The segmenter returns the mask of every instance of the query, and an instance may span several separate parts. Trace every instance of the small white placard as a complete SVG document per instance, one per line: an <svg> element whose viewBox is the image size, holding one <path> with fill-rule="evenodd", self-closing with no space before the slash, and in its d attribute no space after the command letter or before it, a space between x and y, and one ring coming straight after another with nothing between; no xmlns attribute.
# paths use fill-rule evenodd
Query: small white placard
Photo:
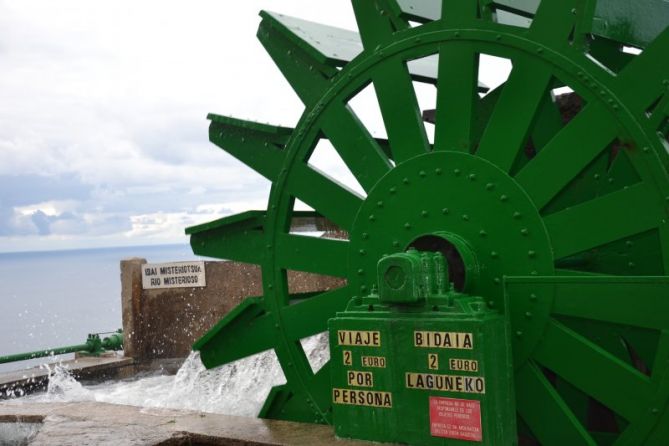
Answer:
<svg viewBox="0 0 669 446"><path fill-rule="evenodd" d="M206 286L205 269L205 261L194 261L192 262L179 262L148 264L142 265L142 283L143 289L178 288L202 287Z"/></svg>

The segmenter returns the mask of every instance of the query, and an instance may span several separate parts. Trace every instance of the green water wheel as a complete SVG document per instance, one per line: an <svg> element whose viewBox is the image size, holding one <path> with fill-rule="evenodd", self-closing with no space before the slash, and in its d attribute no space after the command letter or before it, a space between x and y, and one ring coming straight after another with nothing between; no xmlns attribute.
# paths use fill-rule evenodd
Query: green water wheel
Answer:
<svg viewBox="0 0 669 446"><path fill-rule="evenodd" d="M635 9L621 1L512 1L440 1L353 0L359 34L263 11L258 37L306 107L295 129L276 127L211 114L210 140L273 182L267 211L251 211L188 229L197 254L257 264L262 268L263 296L247 299L194 345L208 368L274 348L288 382L272 390L261 412L262 417L322 423L330 421L329 365L313 372L299 340L326 331L328 320L354 296L367 295L375 283L375 264L382 255L412 248L445 252L452 280L462 292L484 297L492 308L505 308L511 319L520 444L669 444L669 233L668 229L669 163L669 6L657 0L635 1ZM289 290L287 272L293 270L345 278L345 286L322 293L296 294ZM323 142L329 143L360 186L357 191L336 180L334 173L315 168L312 158ZM351 103L362 91L373 91L388 138L374 137ZM501 86L489 88L479 82L480 66L488 55L511 60L512 70ZM328 219L344 238L315 237L290 230L306 219ZM434 110L420 110L415 84L433 84L437 99ZM296 199L314 211L295 211Z"/></svg>

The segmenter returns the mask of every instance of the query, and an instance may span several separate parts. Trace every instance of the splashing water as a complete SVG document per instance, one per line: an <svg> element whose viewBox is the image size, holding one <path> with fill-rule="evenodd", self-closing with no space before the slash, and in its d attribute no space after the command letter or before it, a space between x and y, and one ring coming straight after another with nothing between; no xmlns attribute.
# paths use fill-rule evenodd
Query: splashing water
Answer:
<svg viewBox="0 0 669 446"><path fill-rule="evenodd" d="M57 366L50 370L50 378L47 393L20 398L24 401L43 402L61 402L92 401L152 408L182 409L242 416L257 416L270 390L273 386L285 383L285 379L275 354L271 350L210 370L205 369L200 360L198 352L191 352L175 376L151 376L138 379L106 382L101 384L85 386L73 378L67 369ZM302 340L302 345L314 372L321 368L329 359L328 338L326 332Z"/></svg>

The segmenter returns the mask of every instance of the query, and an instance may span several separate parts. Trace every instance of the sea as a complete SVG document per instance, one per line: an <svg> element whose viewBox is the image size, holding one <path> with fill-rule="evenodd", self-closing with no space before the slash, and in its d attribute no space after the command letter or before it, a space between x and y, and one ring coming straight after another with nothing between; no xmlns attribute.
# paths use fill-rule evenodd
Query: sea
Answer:
<svg viewBox="0 0 669 446"><path fill-rule="evenodd" d="M88 333L110 332L122 327L121 304L120 260L139 256L151 263L200 259L193 255L188 245L164 245L61 251L13 253L0 254L0 356L10 354L84 343ZM287 382L273 350L269 350L208 371L201 363L198 352L191 352L176 375L169 375L160 370L122 380L82 383L73 378L63 361L73 355L53 357L0 365L0 372L38 366L49 368L50 380L45 392L7 399L3 404L93 401L150 408L184 409L242 416L256 417L272 387ZM301 340L307 358L315 374L329 359L327 333L321 333ZM0 423L0 444L10 428Z"/></svg>
<svg viewBox="0 0 669 446"><path fill-rule="evenodd" d="M188 244L174 245L142 246L35 252L0 253L0 356L85 343L88 333L110 332L122 328L121 301L120 260L139 256L150 262L184 261L197 259ZM18 363L0 364L0 372L34 366L46 362L51 362L72 356L61 355L57 358L25 361Z"/></svg>

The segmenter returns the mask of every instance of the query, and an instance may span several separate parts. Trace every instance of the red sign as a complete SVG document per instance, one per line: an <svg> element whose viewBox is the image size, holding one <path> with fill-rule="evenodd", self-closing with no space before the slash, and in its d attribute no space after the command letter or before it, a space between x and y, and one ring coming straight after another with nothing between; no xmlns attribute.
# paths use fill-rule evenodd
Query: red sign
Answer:
<svg viewBox="0 0 669 446"><path fill-rule="evenodd" d="M481 416L480 401L448 398L430 396L429 400L430 410L430 430L432 436L481 442L482 438Z"/></svg>

